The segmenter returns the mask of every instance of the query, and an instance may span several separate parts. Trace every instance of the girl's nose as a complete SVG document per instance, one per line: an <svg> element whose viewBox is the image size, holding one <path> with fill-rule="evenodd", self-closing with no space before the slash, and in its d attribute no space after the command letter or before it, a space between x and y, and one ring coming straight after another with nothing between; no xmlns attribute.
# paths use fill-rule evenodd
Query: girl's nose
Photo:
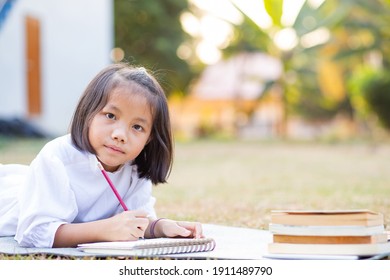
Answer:
<svg viewBox="0 0 390 280"><path fill-rule="evenodd" d="M127 133L126 132L126 128L125 128L121 126L117 126L112 132L112 138L117 141L119 142L126 143L127 141L127 136L126 138Z"/></svg>

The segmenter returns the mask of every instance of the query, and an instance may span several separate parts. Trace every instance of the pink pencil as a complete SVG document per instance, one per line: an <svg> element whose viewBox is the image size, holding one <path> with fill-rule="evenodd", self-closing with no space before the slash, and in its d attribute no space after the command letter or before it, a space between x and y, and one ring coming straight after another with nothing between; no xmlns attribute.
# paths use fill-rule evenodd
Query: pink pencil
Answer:
<svg viewBox="0 0 390 280"><path fill-rule="evenodd" d="M114 193L115 194L117 198L124 210L125 211L129 210L128 209L121 197L120 195L113 184L108 175L103 167L99 161L98 164L97 164L106 180Z"/></svg>

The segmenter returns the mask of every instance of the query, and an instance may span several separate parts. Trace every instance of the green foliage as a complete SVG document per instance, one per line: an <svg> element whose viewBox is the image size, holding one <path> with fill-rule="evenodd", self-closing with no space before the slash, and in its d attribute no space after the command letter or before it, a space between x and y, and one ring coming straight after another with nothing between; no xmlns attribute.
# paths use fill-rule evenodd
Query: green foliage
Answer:
<svg viewBox="0 0 390 280"><path fill-rule="evenodd" d="M268 14L273 20L273 26L269 29L263 29L250 20L242 10L244 21L236 30L237 35L235 41L223 52L225 53L229 50L229 54L242 51L261 51L280 59L283 65L284 73L274 84L281 88L284 96L285 108L286 117L290 113L296 113L309 120L322 120L331 118L341 111L351 111L349 100L332 101L322 92L318 82L318 61L323 58L321 51L323 45L317 45L313 47L305 47L299 43L292 49L287 51L279 49L275 44L273 36L279 31L285 28L280 21L281 14L283 5L283 1L277 1L269 0L263 2ZM293 25L291 27L295 32L299 40L303 36L319 28L335 26L339 24L348 12L344 9L345 7L344 2L337 5L322 4L318 7L314 7L306 0L302 6Z"/></svg>
<svg viewBox="0 0 390 280"><path fill-rule="evenodd" d="M389 67L390 63L389 59L390 49L388 46L388 41L390 38L390 29L388 25L388 15L390 12L390 5L385 3L383 0L371 0L373 1L357 0L352 1L350 0L345 2L344 6L344 10L349 12L344 15L339 23L333 27L332 32L343 32L348 37L345 43L340 45L340 51L335 55L335 59L341 60L361 58L374 51L382 54L383 64L385 67ZM335 6L339 5L339 1L331 0L330 2Z"/></svg>
<svg viewBox="0 0 390 280"><path fill-rule="evenodd" d="M374 76L366 85L364 89L365 97L370 107L377 115L382 124L390 131L390 72L383 72L378 75Z"/></svg>
<svg viewBox="0 0 390 280"><path fill-rule="evenodd" d="M348 90L350 97L352 103L356 113L359 117L366 118L370 115L370 109L365 96L364 90L367 86L373 79L377 74L378 76L378 71L370 67L359 67L352 73L351 77L348 81Z"/></svg>
<svg viewBox="0 0 390 280"><path fill-rule="evenodd" d="M307 0L305 1L294 22L293 28L296 32L298 37L300 37L317 29L325 27L329 28L338 24L341 23L346 14L349 12L348 8L347 1L338 1L337 5L333 4L331 0L323 2L319 7L315 8L310 5Z"/></svg>
<svg viewBox="0 0 390 280"><path fill-rule="evenodd" d="M281 18L283 10L283 0L264 0L264 6L267 12L271 18L273 22L273 24L277 26L281 26Z"/></svg>
<svg viewBox="0 0 390 280"><path fill-rule="evenodd" d="M344 3L349 6L348 13L344 16L342 21L331 30L335 33L342 34L345 36L344 42L339 43L339 51L334 55L334 59L339 63L344 65L345 69L349 92L348 92L355 111L359 117L367 118L372 112L376 114L386 128L390 129L390 104L389 100L390 96L389 89L385 88L390 86L389 82L390 60L390 49L388 43L390 39L390 29L388 23L388 16L390 12L390 2L382 0L374 0L370 1L360 0L349 0ZM339 1L330 0L334 5L338 5Z"/></svg>
<svg viewBox="0 0 390 280"><path fill-rule="evenodd" d="M190 68L187 63L179 58L176 53L177 49L184 40L186 35L182 29L180 21L180 15L188 6L187 1L177 0L151 1L133 0L114 0L115 27L115 47L119 47L123 49L125 53L124 60L137 65L142 65L149 69L154 70L158 69L157 76L168 94L173 91L180 91L185 89L192 75Z"/></svg>

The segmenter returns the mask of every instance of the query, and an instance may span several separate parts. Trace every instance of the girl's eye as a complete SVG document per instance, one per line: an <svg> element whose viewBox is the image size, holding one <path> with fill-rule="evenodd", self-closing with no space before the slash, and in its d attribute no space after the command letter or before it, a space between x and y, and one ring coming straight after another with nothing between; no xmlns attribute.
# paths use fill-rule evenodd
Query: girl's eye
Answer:
<svg viewBox="0 0 390 280"><path fill-rule="evenodd" d="M133 128L138 131L142 131L143 129L143 127L139 125L134 125Z"/></svg>
<svg viewBox="0 0 390 280"><path fill-rule="evenodd" d="M115 115L111 113L106 113L105 115L108 119L113 120L115 120Z"/></svg>

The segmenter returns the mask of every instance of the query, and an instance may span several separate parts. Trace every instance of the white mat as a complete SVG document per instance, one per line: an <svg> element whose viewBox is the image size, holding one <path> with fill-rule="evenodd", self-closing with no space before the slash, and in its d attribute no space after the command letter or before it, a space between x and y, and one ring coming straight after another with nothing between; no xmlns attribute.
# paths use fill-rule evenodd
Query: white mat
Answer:
<svg viewBox="0 0 390 280"><path fill-rule="evenodd" d="M272 241L272 236L268 231L262 230L238 227L233 227L210 224L204 224L203 229L205 236L214 238L216 242L216 246L214 250L209 252L205 252L171 255L162 257L192 259L262 259L262 256L267 254L267 244ZM20 247L13 237L0 237L0 253L11 255L19 255L44 254L61 256L84 257L92 256L103 257L108 255L100 255L84 253L75 248L28 248Z"/></svg>

